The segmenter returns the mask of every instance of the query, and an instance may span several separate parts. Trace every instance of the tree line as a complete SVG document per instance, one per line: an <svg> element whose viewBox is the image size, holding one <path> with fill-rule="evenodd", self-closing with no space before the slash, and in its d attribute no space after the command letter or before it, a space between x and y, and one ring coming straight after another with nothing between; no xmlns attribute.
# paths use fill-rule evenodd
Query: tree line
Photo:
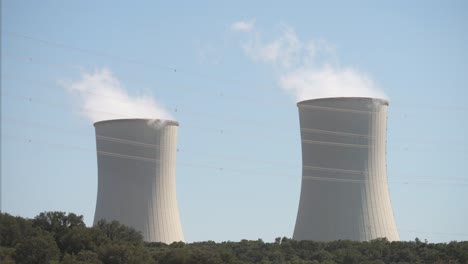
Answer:
<svg viewBox="0 0 468 264"><path fill-rule="evenodd" d="M191 243L176 242L169 245L162 243L150 243L144 242L139 232L116 221L109 222L102 220L92 227L85 227L83 216L72 213L56 212L44 212L32 219L28 219L0 212L0 264L17 263L109 264L138 263L158 263L181 264L204 263L208 264L227 263L239 264L248 263L369 263L468 263L468 241L444 243L433 243L423 242L418 239L411 241L390 242L385 239L378 239L367 242L361 242L342 240L329 242L299 241L277 237L273 243L266 243L261 240L242 240L238 242L228 242L216 243L212 241Z"/></svg>

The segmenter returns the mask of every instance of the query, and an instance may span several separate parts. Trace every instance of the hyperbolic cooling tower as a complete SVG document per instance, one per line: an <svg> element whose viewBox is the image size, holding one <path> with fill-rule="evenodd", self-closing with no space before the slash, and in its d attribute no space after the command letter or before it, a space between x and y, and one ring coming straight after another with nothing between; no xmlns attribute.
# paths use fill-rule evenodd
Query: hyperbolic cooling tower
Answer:
<svg viewBox="0 0 468 264"><path fill-rule="evenodd" d="M120 119L97 122L95 123L98 163L98 191L94 225L103 218L109 221L116 220L141 232L145 241L170 243L184 240L178 210L176 196L176 147L178 122L163 120L135 119Z"/></svg>
<svg viewBox="0 0 468 264"><path fill-rule="evenodd" d="M391 241L400 240L395 222L389 196L386 171L386 146L387 112L388 102L380 99L366 98L324 98L320 99L302 101L298 103L300 122L302 146L302 181L300 201L293 238L297 240L305 240L328 241L344 239L363 241L384 237Z"/></svg>

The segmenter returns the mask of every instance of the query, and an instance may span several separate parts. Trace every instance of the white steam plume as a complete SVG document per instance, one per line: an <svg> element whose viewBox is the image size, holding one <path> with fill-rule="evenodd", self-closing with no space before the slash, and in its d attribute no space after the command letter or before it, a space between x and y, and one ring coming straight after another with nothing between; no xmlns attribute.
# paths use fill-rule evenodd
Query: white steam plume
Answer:
<svg viewBox="0 0 468 264"><path fill-rule="evenodd" d="M254 27L255 23L255 20L253 19L249 21L239 21L231 25L231 29L235 31L242 31L247 32L251 31Z"/></svg>
<svg viewBox="0 0 468 264"><path fill-rule="evenodd" d="M253 25L247 33L247 38L242 47L246 54L255 61L270 65L278 75L278 85L283 89L293 95L297 101L301 101L311 99L331 97L359 97L388 98L385 94L368 75L363 72L353 68L340 66L335 50L334 46L323 40L317 40L301 41L292 27L284 25L280 27L280 35L274 39L269 41L265 41L260 32ZM241 23L241 21L233 24L231 28Z"/></svg>
<svg viewBox="0 0 468 264"><path fill-rule="evenodd" d="M61 83L72 95L77 95L83 115L93 122L114 119L136 118L155 119L161 119L174 120L167 110L166 110L151 97L147 96L130 96L120 82L109 69L104 68L89 73L83 72L80 80L69 83Z"/></svg>

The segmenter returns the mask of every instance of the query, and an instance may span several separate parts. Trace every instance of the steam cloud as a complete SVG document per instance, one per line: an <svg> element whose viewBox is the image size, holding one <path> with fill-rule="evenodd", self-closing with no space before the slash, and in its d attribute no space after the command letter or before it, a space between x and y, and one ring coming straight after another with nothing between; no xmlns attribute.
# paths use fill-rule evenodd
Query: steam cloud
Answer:
<svg viewBox="0 0 468 264"><path fill-rule="evenodd" d="M72 94L77 95L84 116L93 122L105 120L131 118L160 119L164 119L173 120L173 118L167 110L166 110L151 97L147 96L130 96L124 87L109 69L104 68L89 73L83 72L80 80L62 85ZM151 125L158 123L151 120L148 124Z"/></svg>
<svg viewBox="0 0 468 264"><path fill-rule="evenodd" d="M255 24L255 20L252 20L248 21L241 21L234 23L231 25L231 29L235 31L241 31L248 32L252 30L253 30Z"/></svg>
<svg viewBox="0 0 468 264"><path fill-rule="evenodd" d="M386 95L367 74L354 68L341 66L337 57L334 46L323 40L315 40L301 41L292 27L285 25L280 26L280 36L270 41L265 41L260 31L254 27L254 20L249 21L240 21L231 25L231 30L246 32L247 40L243 43L242 48L249 57L255 61L269 65L274 69L278 76L278 85L283 89L293 95L297 101L320 98L333 97L370 97L387 99Z"/></svg>

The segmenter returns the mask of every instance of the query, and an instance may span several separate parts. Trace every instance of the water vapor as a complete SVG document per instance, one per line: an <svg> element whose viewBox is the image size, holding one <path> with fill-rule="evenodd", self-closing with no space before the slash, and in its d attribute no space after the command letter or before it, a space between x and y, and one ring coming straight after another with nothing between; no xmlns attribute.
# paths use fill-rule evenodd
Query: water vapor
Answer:
<svg viewBox="0 0 468 264"><path fill-rule="evenodd" d="M93 122L115 119L135 118L156 119L163 119L174 120L169 112L151 97L146 95L131 96L125 88L112 72L107 67L90 72L81 72L81 79L71 82L62 82L62 86L77 99L77 103L81 106L80 111L86 118Z"/></svg>
<svg viewBox="0 0 468 264"><path fill-rule="evenodd" d="M255 23L255 21L253 18L252 20L246 21L240 21L236 22L231 25L231 29L235 31L240 31L247 32L251 31L254 27Z"/></svg>
<svg viewBox="0 0 468 264"><path fill-rule="evenodd" d="M387 97L380 87L374 82L368 74L356 68L342 66L339 61L335 47L324 39L302 41L298 36L293 28L284 24L279 26L279 34L273 39L266 40L261 31L256 29L253 23L248 31L242 31L246 34L242 47L246 55L256 62L265 64L271 67L277 75L278 86L295 97L297 101L320 98L333 97L369 97L387 99ZM232 24L231 29L235 29L235 25L240 25L248 22L240 21Z"/></svg>

